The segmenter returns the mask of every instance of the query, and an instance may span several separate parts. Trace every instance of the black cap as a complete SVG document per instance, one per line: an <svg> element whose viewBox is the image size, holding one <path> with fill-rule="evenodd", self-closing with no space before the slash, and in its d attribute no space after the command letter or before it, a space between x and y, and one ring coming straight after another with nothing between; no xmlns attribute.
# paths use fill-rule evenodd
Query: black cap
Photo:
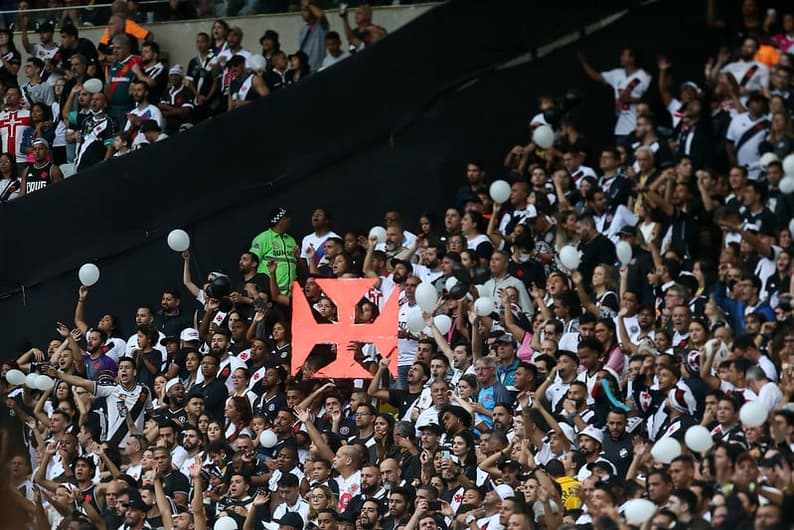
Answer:
<svg viewBox="0 0 794 530"><path fill-rule="evenodd" d="M157 121L152 119L148 119L150 120L145 120L141 123L140 127L140 131L145 133L146 132L150 132L155 131L159 132L162 130Z"/></svg>
<svg viewBox="0 0 794 530"><path fill-rule="evenodd" d="M623 225L618 232L619 236L635 237L637 234L637 230L635 226L627 225Z"/></svg>
<svg viewBox="0 0 794 530"><path fill-rule="evenodd" d="M128 509L133 509L143 511L148 511L149 507L145 504L141 498L137 496L134 496L129 499Z"/></svg>
<svg viewBox="0 0 794 530"><path fill-rule="evenodd" d="M299 483L297 476L291 473L284 473L279 479L277 483L278 486L289 487L298 487Z"/></svg>
<svg viewBox="0 0 794 530"><path fill-rule="evenodd" d="M397 266L399 264L403 264L401 265L405 266L409 273L413 273L413 267L410 261L397 258L393 258L390 263L392 267L393 268Z"/></svg>
<svg viewBox="0 0 794 530"><path fill-rule="evenodd" d="M271 29L265 31L265 32L259 40L260 44L266 39L270 39L271 40L278 45L279 41L279 33Z"/></svg>
<svg viewBox="0 0 794 530"><path fill-rule="evenodd" d="M444 431L440 425L434 423L431 423L427 424L417 428L420 431L428 430L433 432L437 434L438 435L442 435Z"/></svg>
<svg viewBox="0 0 794 530"><path fill-rule="evenodd" d="M304 526L304 522L301 516L296 512L287 512L278 522L280 526L288 526L294 528L298 530L303 530Z"/></svg>
<svg viewBox="0 0 794 530"><path fill-rule="evenodd" d="M165 346L170 342L174 342L179 343L180 341L179 337L173 336L169 336L160 340L160 342L159 342L161 346Z"/></svg>

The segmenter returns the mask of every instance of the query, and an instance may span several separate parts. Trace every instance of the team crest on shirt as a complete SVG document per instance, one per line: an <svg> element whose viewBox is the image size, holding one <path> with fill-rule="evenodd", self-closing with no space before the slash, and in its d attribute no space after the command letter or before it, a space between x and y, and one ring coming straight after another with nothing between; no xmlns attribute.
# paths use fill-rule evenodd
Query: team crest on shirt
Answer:
<svg viewBox="0 0 794 530"><path fill-rule="evenodd" d="M649 409L652 399L650 394L646 391L641 391L639 398L641 408L645 411Z"/></svg>
<svg viewBox="0 0 794 530"><path fill-rule="evenodd" d="M271 403L268 407L268 410L272 412L275 410L275 404Z"/></svg>
<svg viewBox="0 0 794 530"><path fill-rule="evenodd" d="M626 448L622 448L619 452L619 456L622 458L627 458L629 454L629 452Z"/></svg>
<svg viewBox="0 0 794 530"><path fill-rule="evenodd" d="M341 437L342 436L348 436L350 432L350 428L347 426L343 426L339 429Z"/></svg>
<svg viewBox="0 0 794 530"><path fill-rule="evenodd" d="M280 243L277 241L273 241L272 244L273 249L276 250L280 248Z"/></svg>
<svg viewBox="0 0 794 530"><path fill-rule="evenodd" d="M351 492L354 494L358 489L358 485L356 484L352 484L350 487Z"/></svg>

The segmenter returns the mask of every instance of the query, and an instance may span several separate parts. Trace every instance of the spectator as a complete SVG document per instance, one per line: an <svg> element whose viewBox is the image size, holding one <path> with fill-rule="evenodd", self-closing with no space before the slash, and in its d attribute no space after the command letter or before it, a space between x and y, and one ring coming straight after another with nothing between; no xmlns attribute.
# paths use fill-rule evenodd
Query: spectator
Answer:
<svg viewBox="0 0 794 530"><path fill-rule="evenodd" d="M341 48L341 40L339 34L334 31L329 31L326 36L325 44L326 46L326 54L319 69L322 70L331 66L350 56L349 52L345 51Z"/></svg>
<svg viewBox="0 0 794 530"><path fill-rule="evenodd" d="M322 64L325 53L325 39L328 31L329 25L328 21L324 12L318 5L310 0L301 0L301 15L303 19L303 23L300 29L298 37L298 51L304 53L306 59L304 62L311 72L319 70Z"/></svg>
<svg viewBox="0 0 794 530"><path fill-rule="evenodd" d="M165 129L167 134L175 134L183 124L191 122L191 116L192 112L195 107L195 95L191 86L185 83L185 74L184 69L181 65L177 64L169 68L167 90L163 95L157 105L165 120Z"/></svg>
<svg viewBox="0 0 794 530"><path fill-rule="evenodd" d="M349 23L346 8L340 9L340 16L342 20L346 37L352 51L359 51L386 36L386 30L382 27L372 23L372 7L368 4L364 4L356 7L354 16L356 27L352 29Z"/></svg>
<svg viewBox="0 0 794 530"><path fill-rule="evenodd" d="M15 86L6 88L5 99L5 105L0 114L0 139L2 143L2 152L8 153L16 157L17 166L23 167L27 162L27 154L22 147L23 138L31 126L31 114L29 110L22 107L22 99L21 90Z"/></svg>
<svg viewBox="0 0 794 530"><path fill-rule="evenodd" d="M131 53L131 39L125 35L115 35L113 39L113 61L110 67L107 79L106 91L109 102L109 108L108 113L118 126L125 122L127 113L135 106L135 101L131 93L131 86L136 77L135 68L142 68L141 58Z"/></svg>
<svg viewBox="0 0 794 530"><path fill-rule="evenodd" d="M29 107L34 103L44 103L49 107L54 101L54 93L52 87L48 84L42 82L41 75L45 66L42 60L35 57L32 57L27 60L25 67L25 75L28 79L28 83L22 87L22 92L24 99L24 106Z"/></svg>
<svg viewBox="0 0 794 530"><path fill-rule="evenodd" d="M164 120L161 112L158 107L150 102L148 85L144 81L138 80L134 80L131 84L130 91L135 101L136 105L126 116L126 122L123 130L131 133L133 139L132 144L133 149L143 143L148 143L140 132L140 128L142 123L148 120L154 120L161 127Z"/></svg>
<svg viewBox="0 0 794 530"><path fill-rule="evenodd" d="M52 162L49 151L49 145L46 139L40 137L32 140L32 161L27 166L25 173L23 173L21 181L22 190L21 195L26 195L33 192L42 190L51 185L62 181L64 177L59 167Z"/></svg>

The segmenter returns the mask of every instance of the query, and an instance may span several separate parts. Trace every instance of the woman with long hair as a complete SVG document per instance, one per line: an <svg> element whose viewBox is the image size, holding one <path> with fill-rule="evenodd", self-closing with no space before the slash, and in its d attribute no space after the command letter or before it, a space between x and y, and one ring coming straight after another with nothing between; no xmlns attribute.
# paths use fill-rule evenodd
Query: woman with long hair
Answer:
<svg viewBox="0 0 794 530"><path fill-rule="evenodd" d="M584 287L584 279L578 270L571 271L571 277L574 282L582 307L588 312L597 317L614 318L619 310L619 301L617 293L617 278L614 266L601 263L594 268L591 281L595 300L591 299L590 295Z"/></svg>
<svg viewBox="0 0 794 530"><path fill-rule="evenodd" d="M602 347L603 355L606 360L604 366L614 369L618 374L622 374L626 361L626 357L622 350L617 340L617 336L615 324L613 318L602 318L597 319L594 329L595 338L598 340Z"/></svg>
<svg viewBox="0 0 794 530"><path fill-rule="evenodd" d="M772 152L778 156L781 160L787 155L794 150L794 130L792 127L792 119L788 112L782 111L772 112L772 117L768 135L765 139L759 146L760 153L768 152Z"/></svg>
<svg viewBox="0 0 794 530"><path fill-rule="evenodd" d="M418 220L419 228L419 235L423 235L430 245L436 244L441 240L438 233L439 225L438 217L434 213L427 211L421 213Z"/></svg>
<svg viewBox="0 0 794 530"><path fill-rule="evenodd" d="M240 367L234 370L230 377L232 380L232 389L230 393L230 397L227 400L227 402L235 397L242 397L247 400L251 407L258 397L255 393L248 390L250 379L249 369Z"/></svg>
<svg viewBox="0 0 794 530"><path fill-rule="evenodd" d="M456 403L460 405L471 414L473 413L473 428L483 432L489 429L486 418L490 416L476 411L481 406L478 402L479 384L474 374L465 374L458 380L456 391L457 398Z"/></svg>
<svg viewBox="0 0 794 530"><path fill-rule="evenodd" d="M476 446L473 435L471 431L465 430L453 436L451 455L456 457L457 463L463 474L467 476L471 481L476 481L477 465Z"/></svg>
<svg viewBox="0 0 794 530"><path fill-rule="evenodd" d="M704 351L705 346L710 338L710 333L708 325L705 321L699 318L691 319L688 330L689 334L688 339L688 349L693 350Z"/></svg>
<svg viewBox="0 0 794 530"><path fill-rule="evenodd" d="M486 234L486 229L487 223L480 212L471 211L467 211L462 218L461 227L462 231L466 239L466 247L471 250L475 251L480 258L482 264L487 265L494 248L493 244Z"/></svg>
<svg viewBox="0 0 794 530"><path fill-rule="evenodd" d="M373 427L373 437L375 441L374 449L375 463L379 463L388 458L397 456L397 451L395 451L394 436L394 417L390 414L381 413L376 416Z"/></svg>
<svg viewBox="0 0 794 530"><path fill-rule="evenodd" d="M308 61L308 57L306 53L302 51L299 51L289 56L289 69L286 74L285 79L285 84L288 85L296 83L303 79L311 74L310 66Z"/></svg>
<svg viewBox="0 0 794 530"><path fill-rule="evenodd" d="M336 497L330 488L324 485L319 485L312 488L306 496L309 503L308 522L319 527L318 520L318 514L321 510L330 509L337 510L337 501Z"/></svg>
<svg viewBox="0 0 794 530"><path fill-rule="evenodd" d="M7 153L2 153L0 156L0 203L15 199L21 196L21 182L19 178L16 161L15 157L12 156Z"/></svg>
<svg viewBox="0 0 794 530"><path fill-rule="evenodd" d="M191 350L186 353L185 358L185 371L187 372L187 376L182 379L186 394L196 383L201 357L197 351Z"/></svg>
<svg viewBox="0 0 794 530"><path fill-rule="evenodd" d="M571 209L566 211L562 211L556 214L557 223L555 230L555 237L554 248L558 253L565 245L578 245L579 239L577 232L577 222L578 216L576 212Z"/></svg>
<svg viewBox="0 0 794 530"><path fill-rule="evenodd" d="M246 433L253 439L253 434L250 429L250 424L253 416L251 406L247 397L239 396L233 396L228 399L224 410L227 426L225 432L225 438L232 447L236 449L236 441L241 433Z"/></svg>

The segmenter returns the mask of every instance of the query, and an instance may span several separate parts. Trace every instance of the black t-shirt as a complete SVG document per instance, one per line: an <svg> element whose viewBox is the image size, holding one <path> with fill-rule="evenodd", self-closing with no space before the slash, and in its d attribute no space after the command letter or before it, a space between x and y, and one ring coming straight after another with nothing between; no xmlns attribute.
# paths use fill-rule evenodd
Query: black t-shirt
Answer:
<svg viewBox="0 0 794 530"><path fill-rule="evenodd" d="M421 390L419 393L411 393L407 390L391 389L389 391L389 402L394 405L396 404L398 409L399 415L401 417L406 413L408 409L421 394Z"/></svg>
<svg viewBox="0 0 794 530"><path fill-rule="evenodd" d="M163 414L163 417L169 419L178 423L183 426L188 425L188 416L184 408L181 408L174 410L167 408Z"/></svg>
<svg viewBox="0 0 794 530"><path fill-rule="evenodd" d="M2 81L4 85L8 86L10 84L16 85L17 81L17 76L12 74L8 69L3 66L0 66L0 81ZM14 50L10 50L4 54L3 58L10 63L17 65L21 65L21 57L18 51Z"/></svg>
<svg viewBox="0 0 794 530"><path fill-rule="evenodd" d="M187 496L190 490L190 484L188 478L180 472L176 470L173 470L162 477L163 487L166 495L173 498L175 493L182 493Z"/></svg>
<svg viewBox="0 0 794 530"><path fill-rule="evenodd" d="M224 413L225 403L228 396L228 390L225 384L216 379L209 383L205 382L199 385L195 386L191 390L191 394L197 394L203 396L205 404L205 411L216 420L224 422Z"/></svg>
<svg viewBox="0 0 794 530"><path fill-rule="evenodd" d="M75 54L80 54L86 57L89 65L98 63L98 55L97 50L92 42L84 38L79 38L76 49L65 48L61 45L53 58L54 65L64 70L71 70L70 60Z"/></svg>

